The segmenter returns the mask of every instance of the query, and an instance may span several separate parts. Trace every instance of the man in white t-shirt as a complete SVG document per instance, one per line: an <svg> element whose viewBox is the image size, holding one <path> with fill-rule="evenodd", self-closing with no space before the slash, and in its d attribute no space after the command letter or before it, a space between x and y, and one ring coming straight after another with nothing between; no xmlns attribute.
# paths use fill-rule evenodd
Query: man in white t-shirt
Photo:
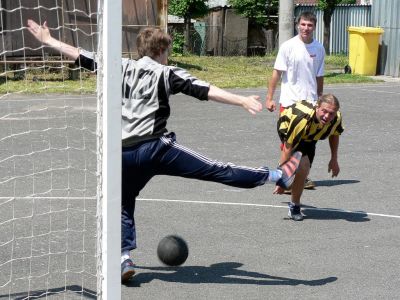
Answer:
<svg viewBox="0 0 400 300"><path fill-rule="evenodd" d="M280 107L280 113L287 107L299 101L305 100L314 104L323 93L324 67L325 50L321 43L313 39L313 33L315 29L317 20L315 15L311 12L304 12L298 16L296 23L296 27L298 31L298 35L283 43L280 48L274 65L274 69L268 85L268 91L266 99L266 106L268 110L272 112L276 110L276 103L273 99L274 94L277 84L281 79L281 89L279 101ZM307 178L304 187L311 189L315 187L314 182Z"/></svg>

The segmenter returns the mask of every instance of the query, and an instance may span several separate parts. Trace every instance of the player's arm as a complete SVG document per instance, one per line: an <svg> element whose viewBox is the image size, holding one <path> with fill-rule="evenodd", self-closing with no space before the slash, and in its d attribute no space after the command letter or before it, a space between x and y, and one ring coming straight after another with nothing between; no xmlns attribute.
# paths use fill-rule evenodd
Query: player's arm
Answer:
<svg viewBox="0 0 400 300"><path fill-rule="evenodd" d="M211 100L222 103L240 106L245 109L253 115L262 110L262 105L259 100L259 96L255 95L245 96L234 94L224 90L210 84L208 95L208 99Z"/></svg>
<svg viewBox="0 0 400 300"><path fill-rule="evenodd" d="M325 56L325 50L322 46L320 49L320 53L316 55L320 57L321 58L316 60L320 63L318 64L316 75L317 91L317 96L319 97L323 95L324 76Z"/></svg>
<svg viewBox="0 0 400 300"><path fill-rule="evenodd" d="M318 97L322 96L323 92L324 78L324 76L319 76L321 77L316 77L317 87L317 93Z"/></svg>
<svg viewBox="0 0 400 300"><path fill-rule="evenodd" d="M329 142L331 153L331 158L328 164L328 172L331 172L332 170L332 177L336 177L339 173L340 172L340 168L338 162L338 155L339 139L339 135L331 135L329 138Z"/></svg>
<svg viewBox="0 0 400 300"><path fill-rule="evenodd" d="M75 47L62 42L52 37L46 21L41 25L30 19L27 22L27 28L30 33L40 42L45 45L54 49L73 60L76 60L79 56L79 49Z"/></svg>
<svg viewBox="0 0 400 300"><path fill-rule="evenodd" d="M276 104L273 98L277 85L281 77L282 71L280 71L276 69L274 69L272 73L271 77L268 84L268 90L266 98L266 108L271 112L276 110Z"/></svg>

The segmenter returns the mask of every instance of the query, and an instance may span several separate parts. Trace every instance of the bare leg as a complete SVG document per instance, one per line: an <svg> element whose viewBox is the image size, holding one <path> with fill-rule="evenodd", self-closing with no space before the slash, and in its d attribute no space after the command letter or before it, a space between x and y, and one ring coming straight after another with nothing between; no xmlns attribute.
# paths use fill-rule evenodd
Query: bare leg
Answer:
<svg viewBox="0 0 400 300"><path fill-rule="evenodd" d="M296 205L300 205L300 201L304 188L304 183L309 173L310 169L310 162L308 156L303 156L301 159L299 168L298 169L292 186L291 197L291 201Z"/></svg>

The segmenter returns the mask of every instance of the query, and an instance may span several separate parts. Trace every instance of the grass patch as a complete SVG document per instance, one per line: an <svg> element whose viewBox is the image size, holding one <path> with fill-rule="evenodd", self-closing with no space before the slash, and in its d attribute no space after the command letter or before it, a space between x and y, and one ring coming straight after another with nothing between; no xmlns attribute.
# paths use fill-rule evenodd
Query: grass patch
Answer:
<svg viewBox="0 0 400 300"><path fill-rule="evenodd" d="M182 56L180 57L172 57L169 61L170 64L178 66L187 69L189 73L198 78L211 83L222 88L241 88L266 86L266 74L271 74L273 66L273 61L264 57L216 57Z"/></svg>
<svg viewBox="0 0 400 300"><path fill-rule="evenodd" d="M15 80L11 79L5 80L4 79L0 81L0 94L4 94L20 92L24 93L35 94L45 93L78 94L93 94L96 90L96 76L91 76L89 77L85 77L80 80L67 80L55 79L57 80L29 79Z"/></svg>
<svg viewBox="0 0 400 300"><path fill-rule="evenodd" d="M325 57L325 63L326 67L329 67L343 69L348 63L348 56L346 55L329 55Z"/></svg>
<svg viewBox="0 0 400 300"><path fill-rule="evenodd" d="M267 87L267 81L271 75L275 59L275 55L268 55L261 57L227 57L183 56L170 57L169 63L186 69L194 76L211 83L222 88L240 88ZM327 56L325 62L325 84L346 83L354 83L373 82L374 80L367 76L344 74L344 67L348 64L348 60L347 56L341 55Z"/></svg>
<svg viewBox="0 0 400 300"><path fill-rule="evenodd" d="M243 56L227 57L197 56L192 55L174 56L170 57L169 64L181 67L185 69L194 76L200 79L222 88L244 88L267 87L267 81L271 75L275 61L276 53L264 56L244 57ZM96 77L89 72L82 72L79 80L69 80L66 72L48 72L41 70L39 71L25 72L22 79L18 79L18 73L14 72L5 72L0 78L0 94L20 92L27 93L94 93L96 90ZM355 83L374 82L374 80L367 76L344 74L344 66L348 64L348 58L344 55L336 55L332 56L327 56L325 62L325 84L346 83Z"/></svg>
<svg viewBox="0 0 400 300"><path fill-rule="evenodd" d="M327 71L324 77L324 83L327 84L335 84L356 83L364 83L379 82L367 76L357 75L347 74L335 72L331 72Z"/></svg>
<svg viewBox="0 0 400 300"><path fill-rule="evenodd" d="M42 93L57 93L82 94L95 93L97 81L95 74L87 71L81 72L78 79L73 80L69 79L69 72L65 69L58 70L52 69L33 69L26 71L19 71L11 70L4 72L5 76L0 76L0 94L14 93L18 92L35 94Z"/></svg>

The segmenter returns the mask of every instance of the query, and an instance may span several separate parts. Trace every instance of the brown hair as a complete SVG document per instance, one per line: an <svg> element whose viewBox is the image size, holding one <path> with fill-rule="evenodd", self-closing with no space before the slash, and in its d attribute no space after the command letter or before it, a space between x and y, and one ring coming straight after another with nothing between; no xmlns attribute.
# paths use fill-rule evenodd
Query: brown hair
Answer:
<svg viewBox="0 0 400 300"><path fill-rule="evenodd" d="M318 98L317 105L319 108L322 103L327 103L332 105L336 107L337 110L341 109L340 108L340 104L337 98L332 94L325 94Z"/></svg>
<svg viewBox="0 0 400 300"><path fill-rule="evenodd" d="M299 23L302 18L304 20L313 22L314 26L316 25L317 21L316 15L313 12L309 11L303 11L296 19L296 24L300 24Z"/></svg>
<svg viewBox="0 0 400 300"><path fill-rule="evenodd" d="M139 57L148 56L153 58L160 54L160 50L164 51L170 47L172 40L170 36L165 32L159 28L153 27L148 27L143 30L139 33L137 37L136 44L138 52Z"/></svg>

